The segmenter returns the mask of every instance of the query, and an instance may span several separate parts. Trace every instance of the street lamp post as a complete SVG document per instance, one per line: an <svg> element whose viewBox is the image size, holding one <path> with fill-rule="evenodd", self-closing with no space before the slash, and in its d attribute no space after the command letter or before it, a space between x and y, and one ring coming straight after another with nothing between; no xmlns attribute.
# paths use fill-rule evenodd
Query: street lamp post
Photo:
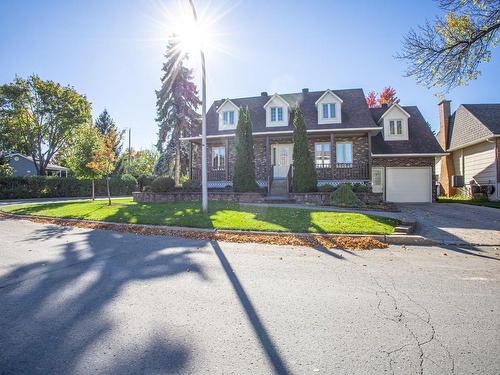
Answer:
<svg viewBox="0 0 500 375"><path fill-rule="evenodd" d="M207 155L206 120L206 79L205 58L202 46L200 48L202 70L202 135L202 200L202 208L204 213L208 213L208 199L207 176ZM194 5L193 0L189 0L190 6L191 6L195 22L196 23L198 22L196 10Z"/></svg>

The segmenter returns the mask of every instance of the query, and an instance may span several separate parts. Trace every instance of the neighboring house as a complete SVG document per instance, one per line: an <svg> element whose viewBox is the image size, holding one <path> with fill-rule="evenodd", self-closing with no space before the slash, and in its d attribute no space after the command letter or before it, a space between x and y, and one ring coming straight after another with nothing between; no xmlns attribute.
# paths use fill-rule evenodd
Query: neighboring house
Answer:
<svg viewBox="0 0 500 375"><path fill-rule="evenodd" d="M437 168L440 172L440 185L441 193L448 196L458 193L465 193L469 195L478 192L486 193L491 200L500 200L500 104L462 104L451 116L450 102L445 100L440 103L440 130L438 136L439 142L450 154L441 159Z"/></svg>
<svg viewBox="0 0 500 375"><path fill-rule="evenodd" d="M266 187L269 192L276 181L287 178L292 163L293 133L291 110L294 105L299 104L305 119L311 152L315 159L319 185L329 184L336 185L343 182L371 183L373 191L383 193L386 201L403 202L431 202L435 197L434 171L435 157L443 155L443 151L417 107L394 105L371 109L367 106L363 89L331 90L312 92L304 88L301 93L268 95L265 91L258 97L219 100L213 103L207 114L208 178L210 188L223 188L232 184L235 131L238 120L239 108L248 106L253 127L256 176L259 186ZM191 153L190 177L194 180L201 180L201 152ZM183 138L190 142L190 147L201 147L200 136Z"/></svg>
<svg viewBox="0 0 500 375"><path fill-rule="evenodd" d="M32 157L27 156L17 153L13 153L7 156L8 162L13 170L13 176L37 176L37 170ZM64 167L48 163L46 170L48 176L52 176L67 177L68 169Z"/></svg>

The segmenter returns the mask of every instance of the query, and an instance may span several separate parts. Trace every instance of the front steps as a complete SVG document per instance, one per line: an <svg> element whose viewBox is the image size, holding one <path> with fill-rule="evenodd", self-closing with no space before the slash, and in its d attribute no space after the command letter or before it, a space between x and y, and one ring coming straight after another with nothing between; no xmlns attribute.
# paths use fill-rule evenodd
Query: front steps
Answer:
<svg viewBox="0 0 500 375"><path fill-rule="evenodd" d="M270 191L265 199L264 197L264 202L269 203L294 203L295 200L289 198L287 180L285 179L273 179L271 186Z"/></svg>

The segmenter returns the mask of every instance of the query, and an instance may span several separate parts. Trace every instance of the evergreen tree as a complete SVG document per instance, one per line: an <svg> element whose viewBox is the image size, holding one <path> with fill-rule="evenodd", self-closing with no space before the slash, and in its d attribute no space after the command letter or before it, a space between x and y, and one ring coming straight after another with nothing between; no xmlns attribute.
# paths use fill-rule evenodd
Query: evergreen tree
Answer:
<svg viewBox="0 0 500 375"><path fill-rule="evenodd" d="M255 191L257 187L255 172L255 165L254 150L251 121L248 108L241 108L239 112L239 118L236 130L235 139L235 160L233 178L233 190L237 192L244 192Z"/></svg>
<svg viewBox="0 0 500 375"><path fill-rule="evenodd" d="M293 191L303 193L316 191L317 187L317 178L314 160L309 150L306 128L303 116L299 106L298 105L294 107L292 114L294 130L293 135Z"/></svg>
<svg viewBox="0 0 500 375"><path fill-rule="evenodd" d="M95 126L100 132L104 137L110 133L116 133L111 138L116 140L114 145L113 143L113 151L116 156L120 155L122 150L122 141L124 136L125 130L119 131L114 121L111 117L105 108L95 121Z"/></svg>
<svg viewBox="0 0 500 375"><path fill-rule="evenodd" d="M175 184L179 184L182 169L182 165L187 165L189 156L187 147L181 143L180 138L191 135L200 122L200 117L196 111L200 103L196 86L193 82L192 71L183 65L188 55L182 54L174 36L169 41L165 55L166 61L162 68L163 73L160 90L156 91L157 101L157 120L159 128L157 148L161 155L155 171L174 175Z"/></svg>

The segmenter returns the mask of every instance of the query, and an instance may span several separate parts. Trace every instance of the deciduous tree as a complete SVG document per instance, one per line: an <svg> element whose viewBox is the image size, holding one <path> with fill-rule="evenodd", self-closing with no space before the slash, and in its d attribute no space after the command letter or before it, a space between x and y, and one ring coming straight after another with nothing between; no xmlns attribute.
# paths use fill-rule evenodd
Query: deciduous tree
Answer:
<svg viewBox="0 0 500 375"><path fill-rule="evenodd" d="M406 75L415 78L417 82L430 88L435 87L444 93L457 86L465 85L470 81L476 79L480 73L479 64L490 61L492 49L499 43L500 17L500 6L498 0L439 0L439 6L445 12L444 16L436 17L433 22L427 21L425 25L419 26L416 30L412 29L404 38L402 51L399 53L398 57L407 61L408 65Z"/></svg>
<svg viewBox="0 0 500 375"><path fill-rule="evenodd" d="M3 142L9 144L11 149L31 156L35 162L35 166L39 175L45 175L47 166L56 154L69 144L70 140L78 131L79 127L89 122L91 106L85 97L79 94L71 87L65 87L52 81L40 79L36 74L25 79L18 77L11 83L0 86L0 130L3 135Z"/></svg>
<svg viewBox="0 0 500 375"><path fill-rule="evenodd" d="M400 100L397 98L395 89L389 86L387 87L386 87L380 92L378 102L381 105L386 104L390 106L391 105L397 103L399 103Z"/></svg>

